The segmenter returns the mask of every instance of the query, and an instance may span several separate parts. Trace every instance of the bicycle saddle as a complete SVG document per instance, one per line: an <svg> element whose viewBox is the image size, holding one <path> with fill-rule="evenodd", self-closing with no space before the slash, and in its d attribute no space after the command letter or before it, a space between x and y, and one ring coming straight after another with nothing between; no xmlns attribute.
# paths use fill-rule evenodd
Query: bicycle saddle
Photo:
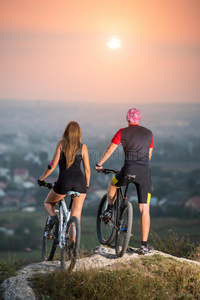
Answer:
<svg viewBox="0 0 200 300"><path fill-rule="evenodd" d="M136 178L136 175L128 174L126 172L125 177L126 178L129 180L131 180Z"/></svg>
<svg viewBox="0 0 200 300"><path fill-rule="evenodd" d="M69 191L67 194L67 196L75 196L79 197L80 195L80 193L78 192L73 191Z"/></svg>

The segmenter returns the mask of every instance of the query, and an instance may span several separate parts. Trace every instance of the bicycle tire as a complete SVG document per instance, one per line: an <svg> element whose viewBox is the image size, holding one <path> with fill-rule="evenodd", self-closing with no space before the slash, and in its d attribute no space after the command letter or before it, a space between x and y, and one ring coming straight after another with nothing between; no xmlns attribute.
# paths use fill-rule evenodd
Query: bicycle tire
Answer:
<svg viewBox="0 0 200 300"><path fill-rule="evenodd" d="M119 227L117 230L116 235L115 246L115 250L117 257L122 257L125 253L127 249L131 235L132 225L133 215L133 211L132 206L130 202L127 202L120 215L119 222Z"/></svg>
<svg viewBox="0 0 200 300"><path fill-rule="evenodd" d="M110 223L105 223L101 218L101 216L105 209L107 204L107 195L105 194L102 198L98 209L97 216L97 225L96 223L97 229L97 234L99 241L102 245L109 245L114 241L116 233L115 225L116 223L116 213L115 204L113 210L112 222L113 228Z"/></svg>
<svg viewBox="0 0 200 300"><path fill-rule="evenodd" d="M61 267L64 271L68 269L68 270L70 273L73 269L75 265L77 257L79 252L80 246L80 225L79 220L77 217L73 216L74 217L71 217L67 224L66 233L66 237L65 244L61 250ZM75 239L72 247L71 243L71 235L73 234L75 235ZM66 265L66 261L71 261L67 269Z"/></svg>
<svg viewBox="0 0 200 300"><path fill-rule="evenodd" d="M56 222L50 232L48 229L47 225L48 217L47 219L43 233L42 252L42 260L45 261L52 261L57 247L58 241L58 237L59 221Z"/></svg>

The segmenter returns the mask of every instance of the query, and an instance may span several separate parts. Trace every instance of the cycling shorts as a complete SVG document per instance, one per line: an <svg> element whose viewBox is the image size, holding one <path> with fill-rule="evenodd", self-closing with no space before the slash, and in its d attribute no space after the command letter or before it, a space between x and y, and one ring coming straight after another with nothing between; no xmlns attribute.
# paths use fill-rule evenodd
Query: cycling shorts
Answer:
<svg viewBox="0 0 200 300"><path fill-rule="evenodd" d="M86 193L86 184L85 177L82 172L81 170L75 170L77 169L73 170L72 172L72 170L64 172L64 176L62 172L58 179L53 188L54 192L58 194L65 195L66 195L68 191L75 191L81 193Z"/></svg>
<svg viewBox="0 0 200 300"><path fill-rule="evenodd" d="M121 170L112 178L112 183L117 187L125 186L127 182L127 179L125 178L125 174L129 174L134 175L137 177L131 181L135 184L137 192L138 198L138 203L149 204L151 199L151 170L148 165L133 165L133 164L129 166L123 166Z"/></svg>

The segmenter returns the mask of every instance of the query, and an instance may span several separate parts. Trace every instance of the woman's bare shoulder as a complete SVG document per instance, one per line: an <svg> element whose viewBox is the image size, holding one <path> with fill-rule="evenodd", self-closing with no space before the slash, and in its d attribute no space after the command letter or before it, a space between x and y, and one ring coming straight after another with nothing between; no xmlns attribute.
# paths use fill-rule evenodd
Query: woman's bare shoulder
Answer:
<svg viewBox="0 0 200 300"><path fill-rule="evenodd" d="M82 151L84 152L88 151L87 146L84 144L82 144Z"/></svg>
<svg viewBox="0 0 200 300"><path fill-rule="evenodd" d="M58 141L57 146L57 147L62 149L63 147L63 140L62 139Z"/></svg>

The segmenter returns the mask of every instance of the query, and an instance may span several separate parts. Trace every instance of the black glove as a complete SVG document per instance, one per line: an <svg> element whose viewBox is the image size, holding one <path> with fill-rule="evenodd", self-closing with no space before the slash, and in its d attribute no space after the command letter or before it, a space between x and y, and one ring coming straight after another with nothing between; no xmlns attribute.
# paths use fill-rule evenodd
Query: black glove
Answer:
<svg viewBox="0 0 200 300"><path fill-rule="evenodd" d="M38 179L38 184L40 187L45 185L44 179L43 181L42 181Z"/></svg>

